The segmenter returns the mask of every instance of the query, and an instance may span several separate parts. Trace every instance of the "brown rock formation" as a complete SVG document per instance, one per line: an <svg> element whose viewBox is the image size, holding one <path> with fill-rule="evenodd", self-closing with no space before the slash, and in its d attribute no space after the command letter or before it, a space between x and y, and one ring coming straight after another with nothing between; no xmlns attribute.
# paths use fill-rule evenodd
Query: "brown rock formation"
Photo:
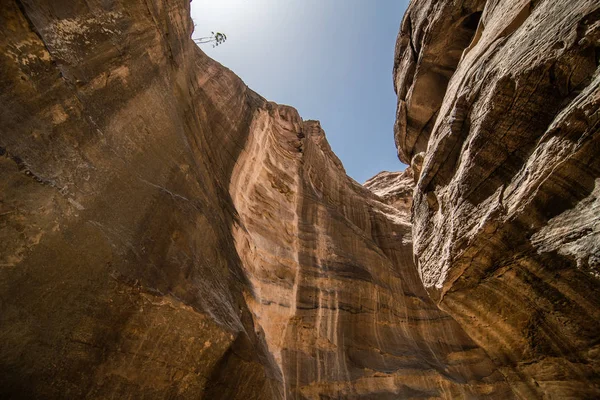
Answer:
<svg viewBox="0 0 600 400"><path fill-rule="evenodd" d="M412 1L398 37L394 79L399 102L395 135L400 159L412 165L418 180L413 209L414 248L421 277L431 296L462 325L469 335L490 355L521 398L600 398L600 217L599 206L600 168L600 134L599 130L600 76L597 69L600 51L600 3L596 0L551 1L493 0L441 1Z"/></svg>
<svg viewBox="0 0 600 400"><path fill-rule="evenodd" d="M509 399L513 393L486 353L467 336L457 323L430 300L413 264L410 224L405 216L347 177L316 121L302 121L294 109L270 103L247 88L235 74L208 58L190 39L192 27L187 0L79 1L8 1L0 4L0 151L0 398L116 398L299 399L342 398L361 399L483 397Z"/></svg>
<svg viewBox="0 0 600 400"><path fill-rule="evenodd" d="M457 326L454 321L435 307L422 287L412 259L409 222L401 213L377 200L372 194L346 176L341 163L331 151L318 122L301 120L296 111L288 107L271 104L258 112L250 129L250 136L234 170L230 185L233 202L239 214L239 223L233 228L236 245L253 291L245 295L248 305L282 374L283 384L295 398L421 398L469 395L509 398L511 394L487 357Z"/></svg>
<svg viewBox="0 0 600 400"><path fill-rule="evenodd" d="M414 175L411 168L410 167L400 172L393 172L383 171L368 180L364 184L365 187L378 196L387 204L396 208L409 219L410 219L412 203L412 196L414 188Z"/></svg>

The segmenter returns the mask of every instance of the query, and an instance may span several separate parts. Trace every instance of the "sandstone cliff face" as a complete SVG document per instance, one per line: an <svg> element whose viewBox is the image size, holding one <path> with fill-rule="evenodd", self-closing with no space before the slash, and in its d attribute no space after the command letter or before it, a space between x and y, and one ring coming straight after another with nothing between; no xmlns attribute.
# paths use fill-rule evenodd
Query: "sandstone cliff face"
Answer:
<svg viewBox="0 0 600 400"><path fill-rule="evenodd" d="M283 385L292 398L417 398L471 396L510 398L512 393L485 353L476 347L452 319L438 310L428 297L420 281L412 260L410 225L402 213L382 203L368 191L346 176L341 164L331 150L317 121L301 121L296 111L288 107L271 104L259 111L253 122L244 152L239 158L230 183L230 191L240 218L233 231L236 245L253 291L245 295L248 305L276 363L281 368Z"/></svg>
<svg viewBox="0 0 600 400"><path fill-rule="evenodd" d="M552 1L493 0L439 1L411 1L398 38L394 76L399 105L395 133L400 158L413 166L417 182L413 210L413 238L420 276L431 296L462 325L468 334L491 356L518 395L523 398L596 398L600 396L600 235L599 191L600 183L600 135L599 129L600 77L598 67L600 48L600 4L594 0Z"/></svg>
<svg viewBox="0 0 600 400"><path fill-rule="evenodd" d="M0 225L0 398L62 398L353 399L486 397L506 399L514 394L487 354L464 331L455 320L429 300L413 262L411 228L407 216L347 177L339 160L333 154L317 121L303 121L292 108L270 103L246 87L236 75L204 55L190 39L192 27L187 0L82 1L11 1L0 4Z"/></svg>

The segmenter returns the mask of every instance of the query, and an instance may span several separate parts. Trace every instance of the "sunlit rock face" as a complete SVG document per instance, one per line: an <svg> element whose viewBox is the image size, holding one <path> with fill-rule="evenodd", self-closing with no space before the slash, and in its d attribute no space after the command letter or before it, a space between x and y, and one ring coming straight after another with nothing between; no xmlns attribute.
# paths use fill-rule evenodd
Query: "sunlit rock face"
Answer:
<svg viewBox="0 0 600 400"><path fill-rule="evenodd" d="M516 394L523 398L598 398L600 394L600 199L600 139L599 126L600 76L597 71L600 51L600 2L593 0L551 1L508 0L434 1L412 1L405 16L397 42L394 79L399 101L395 134L400 159L412 166L417 180L413 209L413 239L420 277L432 297L461 324L468 334L486 351L507 378Z"/></svg>
<svg viewBox="0 0 600 400"><path fill-rule="evenodd" d="M468 338L452 318L439 310L429 298L420 281L412 259L411 226L404 214L382 202L374 195L348 177L336 156L332 152L317 121L302 121L294 109L270 103L256 113L244 150L239 157L230 182L230 190L239 218L233 229L236 247L251 286L245 297L255 323L281 371L282 383L289 398L319 399L324 398L418 398L471 396L510 399L512 393L485 353Z"/></svg>
<svg viewBox="0 0 600 400"><path fill-rule="evenodd" d="M406 211L399 210L347 177L341 163L331 151L318 122L302 120L294 109L270 103L247 88L237 76L202 53L190 39L192 29L187 0L123 1L6 1L0 3L0 276L0 398L69 398L272 399L511 398L514 394L489 357L452 318L429 299L413 262L411 228Z"/></svg>
<svg viewBox="0 0 600 400"><path fill-rule="evenodd" d="M393 172L383 171L366 181L363 185L375 194L386 203L396 208L409 219L410 219L412 203L412 195L414 188L414 175L412 169L410 167L400 172Z"/></svg>

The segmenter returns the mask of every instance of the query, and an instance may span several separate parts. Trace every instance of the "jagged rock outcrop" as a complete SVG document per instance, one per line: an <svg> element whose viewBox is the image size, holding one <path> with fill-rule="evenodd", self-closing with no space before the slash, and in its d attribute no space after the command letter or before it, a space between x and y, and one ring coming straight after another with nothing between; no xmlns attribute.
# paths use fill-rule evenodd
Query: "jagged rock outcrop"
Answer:
<svg viewBox="0 0 600 400"><path fill-rule="evenodd" d="M202 53L190 38L192 30L188 0L81 1L15 0L0 3L0 337L0 398L106 398L307 399L338 398L361 399L482 397L504 399L514 395L489 357L448 314L442 311L428 298L413 261L410 223L405 215L347 177L341 164L332 152L317 121L303 121L292 108L270 103L247 88L237 76Z"/></svg>
<svg viewBox="0 0 600 400"><path fill-rule="evenodd" d="M600 136L599 127L600 77L598 70L600 47L600 3L596 0L551 1L508 0L412 1L404 18L397 43L394 79L399 101L395 134L400 159L412 165L417 179L413 209L413 240L420 275L431 296L462 325L468 334L491 356L520 398L600 398L600 219L598 193L600 185Z"/></svg>
<svg viewBox="0 0 600 400"><path fill-rule="evenodd" d="M403 171L395 172L383 171L368 180L364 184L365 187L378 196L386 203L398 209L403 214L410 219L412 203L412 195L414 188L414 175L411 168L409 167Z"/></svg>

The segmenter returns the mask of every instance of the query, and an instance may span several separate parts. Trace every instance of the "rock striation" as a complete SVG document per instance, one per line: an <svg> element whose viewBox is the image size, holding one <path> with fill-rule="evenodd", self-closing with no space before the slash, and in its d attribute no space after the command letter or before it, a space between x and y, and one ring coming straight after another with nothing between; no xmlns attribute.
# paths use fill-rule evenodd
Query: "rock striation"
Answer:
<svg viewBox="0 0 600 400"><path fill-rule="evenodd" d="M413 239L420 277L431 296L441 308L449 312L492 359L520 398L598 398L600 394L600 215L599 211L600 157L599 107L600 103L600 2L593 0L553 1L506 0L412 1L404 18L397 42L394 70L394 80L398 101L395 137L400 159L412 166L417 184L413 202Z"/></svg>
<svg viewBox="0 0 600 400"><path fill-rule="evenodd" d="M409 167L403 171L395 172L383 171L366 181L364 186L382 199L385 203L394 207L401 211L410 220L412 201L412 195L414 188L414 175L411 168Z"/></svg>
<svg viewBox="0 0 600 400"><path fill-rule="evenodd" d="M472 342L449 316L437 309L423 288L413 263L410 237L411 227L405 215L380 201L371 193L348 177L337 157L333 154L317 121L302 121L295 109L270 103L256 114L243 154L239 158L230 181L230 192L240 219L233 229L236 246L252 289L245 297L254 321L281 371L281 380L290 398L316 399L327 398L417 398L470 396L510 399L512 393L485 353Z"/></svg>
<svg viewBox="0 0 600 400"><path fill-rule="evenodd" d="M468 336L460 325L429 298L413 261L411 228L406 209L394 208L350 178L330 148L318 121L303 121L294 109L269 102L248 88L237 76L205 55L190 38L193 28L187 0L79 1L13 0L0 2L0 306L0 398L67 398L272 399L513 398L513 391L488 354ZM397 190L391 204L405 204Z"/></svg>

